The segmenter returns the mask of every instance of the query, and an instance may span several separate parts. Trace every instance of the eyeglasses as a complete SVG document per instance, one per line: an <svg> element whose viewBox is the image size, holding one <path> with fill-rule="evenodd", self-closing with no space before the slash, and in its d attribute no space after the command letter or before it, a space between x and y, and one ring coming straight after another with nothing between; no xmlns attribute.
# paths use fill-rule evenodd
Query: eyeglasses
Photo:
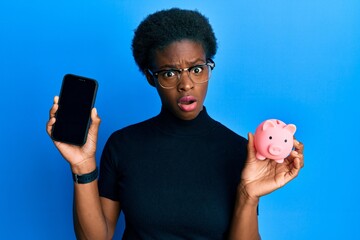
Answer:
<svg viewBox="0 0 360 240"><path fill-rule="evenodd" d="M182 72L187 71L188 73L188 77L195 83L199 84L207 82L210 78L211 72L215 66L215 62L211 59L207 59L206 63L193 66L187 68L179 69L165 69L153 72L148 69L148 72L155 78L157 78L159 85L165 89L171 89L176 87L180 81Z"/></svg>

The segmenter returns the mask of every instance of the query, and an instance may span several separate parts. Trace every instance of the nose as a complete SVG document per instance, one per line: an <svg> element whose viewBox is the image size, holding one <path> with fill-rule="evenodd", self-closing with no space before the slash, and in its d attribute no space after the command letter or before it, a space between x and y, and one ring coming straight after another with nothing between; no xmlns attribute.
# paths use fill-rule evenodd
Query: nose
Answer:
<svg viewBox="0 0 360 240"><path fill-rule="evenodd" d="M179 77L178 90L181 91L188 91L194 87L194 82L191 80L190 75L188 70L185 70L180 73L179 72Z"/></svg>

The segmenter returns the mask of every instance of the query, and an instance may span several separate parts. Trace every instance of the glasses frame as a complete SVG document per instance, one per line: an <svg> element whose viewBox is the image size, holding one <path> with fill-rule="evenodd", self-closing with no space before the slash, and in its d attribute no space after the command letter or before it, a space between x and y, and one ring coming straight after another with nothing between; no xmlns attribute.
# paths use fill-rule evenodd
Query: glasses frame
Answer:
<svg viewBox="0 0 360 240"><path fill-rule="evenodd" d="M197 67L201 67L206 66L210 67L210 71L212 71L213 70L215 66L215 62L210 58L208 58L204 64L199 64L186 68L178 69L174 68L170 69L166 69L160 70L153 72L149 69L147 70L152 77L157 79L158 80L158 76L161 72L172 71L176 72L177 74L177 81L175 85L170 87L163 86L159 81L158 82L161 87L165 89L171 89L176 87L179 83L181 79L181 73L185 71L189 72L188 73L189 79L194 83L200 84L209 81L210 77L204 81L202 82L195 82L191 79L190 74L190 70L195 68Z"/></svg>

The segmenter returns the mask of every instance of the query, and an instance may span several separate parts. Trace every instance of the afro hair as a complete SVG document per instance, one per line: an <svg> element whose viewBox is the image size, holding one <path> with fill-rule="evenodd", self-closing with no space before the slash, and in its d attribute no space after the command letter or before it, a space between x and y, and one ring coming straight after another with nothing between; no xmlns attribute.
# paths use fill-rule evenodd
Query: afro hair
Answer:
<svg viewBox="0 0 360 240"><path fill-rule="evenodd" d="M155 51L162 49L174 42L186 39L200 43L203 47L207 58L212 58L215 56L217 48L217 43L215 35L211 26L207 18L196 10L185 10L177 8L173 8L166 10L162 10L149 15L141 22L135 32L132 44L132 48L133 56L141 72L143 72L147 69L150 69L152 64Z"/></svg>

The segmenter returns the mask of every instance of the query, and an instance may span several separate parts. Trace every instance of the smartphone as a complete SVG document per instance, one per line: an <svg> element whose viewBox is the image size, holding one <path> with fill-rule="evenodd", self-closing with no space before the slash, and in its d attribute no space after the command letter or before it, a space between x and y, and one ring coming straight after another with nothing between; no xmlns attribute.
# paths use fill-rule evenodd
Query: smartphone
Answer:
<svg viewBox="0 0 360 240"><path fill-rule="evenodd" d="M97 80L71 74L66 74L63 79L59 99L59 107L55 115L56 121L52 129L52 139L58 141L75 145L81 146L85 144L87 137L88 130L90 122L90 117L91 111L94 105L98 86Z"/></svg>

